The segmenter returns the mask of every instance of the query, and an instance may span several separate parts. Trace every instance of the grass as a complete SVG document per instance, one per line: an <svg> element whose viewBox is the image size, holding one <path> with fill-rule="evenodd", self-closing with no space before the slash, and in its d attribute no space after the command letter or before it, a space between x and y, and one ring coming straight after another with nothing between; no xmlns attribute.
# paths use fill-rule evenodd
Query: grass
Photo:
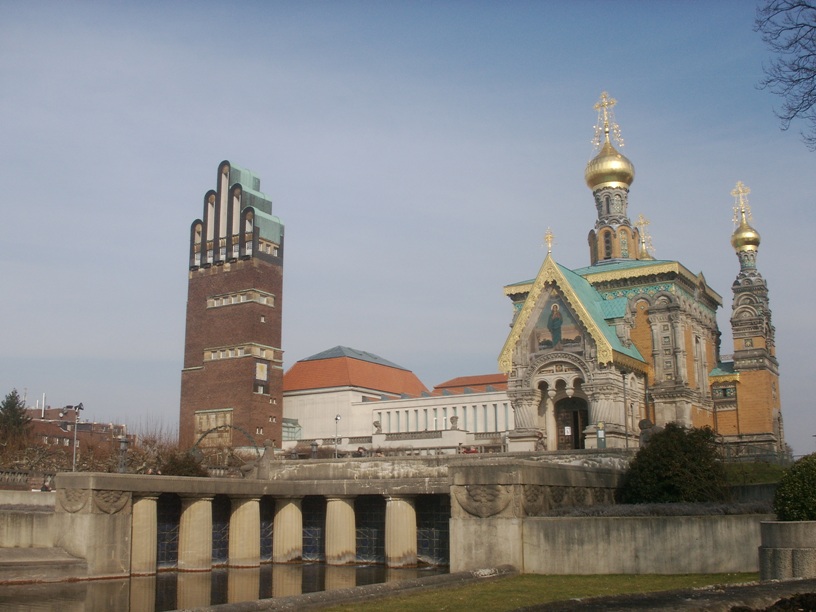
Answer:
<svg viewBox="0 0 816 612"><path fill-rule="evenodd" d="M371 602L357 602L329 608L330 612L424 612L465 610L469 612L504 612L527 606L555 601L599 596L662 591L718 585L744 583L758 580L758 573L736 573L732 574L687 575L633 575L565 576L523 575L464 586L433 590L410 595L390 597Z"/></svg>

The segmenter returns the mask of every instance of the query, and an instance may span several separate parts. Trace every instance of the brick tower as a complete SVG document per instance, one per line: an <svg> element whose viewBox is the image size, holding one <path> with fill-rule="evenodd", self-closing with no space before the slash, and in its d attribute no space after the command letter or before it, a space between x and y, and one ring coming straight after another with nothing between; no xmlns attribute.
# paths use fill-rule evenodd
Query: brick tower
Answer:
<svg viewBox="0 0 816 612"><path fill-rule="evenodd" d="M272 201L260 191L260 180L251 172L224 161L218 167L216 188L204 194L203 219L196 219L191 225L184 367L182 371L179 440L182 447L190 447L198 441L201 447L225 446L236 448L259 446L268 438L280 447L283 404L282 381L281 317L284 225L272 213Z"/></svg>
<svg viewBox="0 0 816 612"><path fill-rule="evenodd" d="M712 390L716 406L717 423L715 428L729 444L737 446L751 446L755 452L779 453L785 451L785 445L779 382L779 367L775 347L775 331L772 324L767 283L758 270L756 263L761 236L749 223L751 212L747 199L750 190L740 181L732 193L735 198L734 221L737 226L731 238L731 243L739 259L740 270L732 286L733 298L731 325L734 342L733 362L720 365Z"/></svg>

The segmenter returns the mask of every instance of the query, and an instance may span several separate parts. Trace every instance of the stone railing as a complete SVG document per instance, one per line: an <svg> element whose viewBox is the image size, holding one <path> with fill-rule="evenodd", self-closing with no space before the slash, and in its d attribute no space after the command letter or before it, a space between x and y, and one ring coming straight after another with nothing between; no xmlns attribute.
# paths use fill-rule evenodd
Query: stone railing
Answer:
<svg viewBox="0 0 816 612"><path fill-rule="evenodd" d="M391 433L386 434L386 441L418 440L433 439L442 439L442 430L433 430L431 431L413 432Z"/></svg>

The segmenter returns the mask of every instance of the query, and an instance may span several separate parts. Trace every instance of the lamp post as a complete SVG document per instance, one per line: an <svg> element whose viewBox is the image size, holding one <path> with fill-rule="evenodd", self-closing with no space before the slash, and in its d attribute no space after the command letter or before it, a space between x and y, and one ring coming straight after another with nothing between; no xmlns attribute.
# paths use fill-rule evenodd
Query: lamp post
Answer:
<svg viewBox="0 0 816 612"><path fill-rule="evenodd" d="M77 427L79 420L78 413L85 408L81 402L75 406L66 406L59 414L61 419L65 416L67 411L71 410L74 411L74 420L73 443L73 451L72 472L76 472L77 446Z"/></svg>
<svg viewBox="0 0 816 612"><path fill-rule="evenodd" d="M128 439L124 434L119 437L119 473L126 473L126 456L128 445Z"/></svg>
<svg viewBox="0 0 816 612"><path fill-rule="evenodd" d="M341 419L341 415L337 414L335 417L335 430L336 428L335 437L335 458L338 458L338 440L339 422Z"/></svg>

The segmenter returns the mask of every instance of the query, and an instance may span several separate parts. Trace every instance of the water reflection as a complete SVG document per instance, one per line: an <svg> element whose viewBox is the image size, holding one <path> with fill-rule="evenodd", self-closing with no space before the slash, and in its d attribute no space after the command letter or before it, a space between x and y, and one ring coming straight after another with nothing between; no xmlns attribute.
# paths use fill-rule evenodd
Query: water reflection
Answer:
<svg viewBox="0 0 816 612"><path fill-rule="evenodd" d="M39 612L43 611L64 612L107 612L111 610L135 612L156 612L277 597L283 597L318 591L339 589L415 578L447 572L447 567L396 569L379 566L329 566L317 564L264 565L260 568L222 568L207 572L163 572L155 576L133 577L129 579L34 585L4 585L0 591L0 611Z"/></svg>

